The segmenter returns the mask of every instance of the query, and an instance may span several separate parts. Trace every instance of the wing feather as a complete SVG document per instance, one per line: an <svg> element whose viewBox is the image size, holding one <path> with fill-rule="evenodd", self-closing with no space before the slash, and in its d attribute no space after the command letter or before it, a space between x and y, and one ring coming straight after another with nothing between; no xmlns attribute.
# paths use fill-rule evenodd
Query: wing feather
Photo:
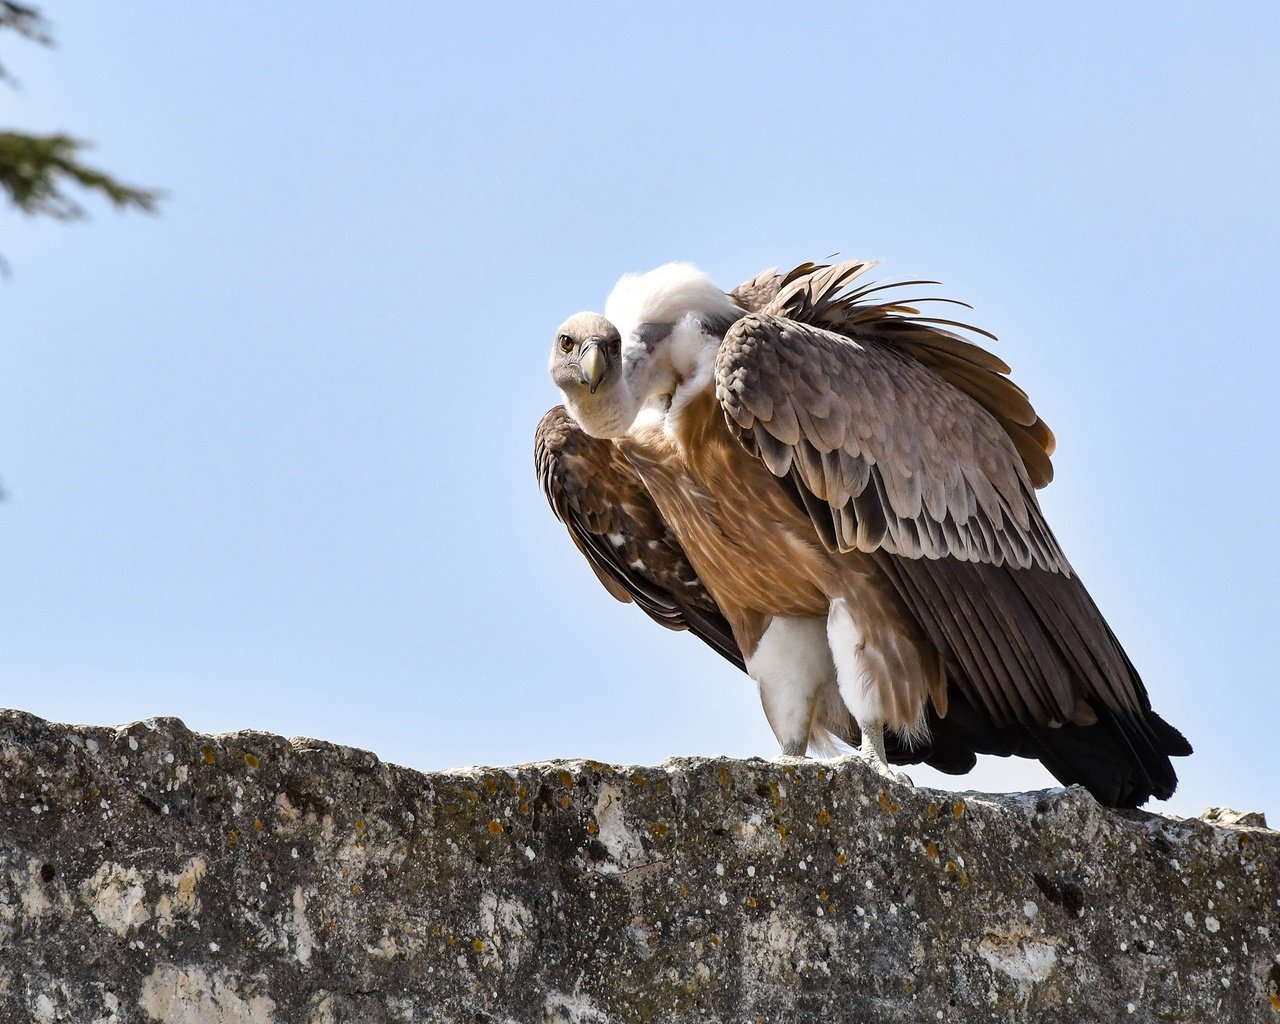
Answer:
<svg viewBox="0 0 1280 1024"><path fill-rule="evenodd" d="M1113 804L1138 804L1152 794L1167 799L1177 782L1169 758L1191 752L1185 738L1153 712L1144 684L1078 577L1031 568L924 559L911 560L882 551L873 556L929 637L943 652L949 679L967 703L982 709L996 728L1021 727L1052 771L1061 778L1084 780L1099 793L1118 786L1106 799ZM1103 721L1103 727L1080 733L1080 722Z"/></svg>
<svg viewBox="0 0 1280 1024"><path fill-rule="evenodd" d="M717 394L731 431L778 476L790 474L798 491L819 500L804 503L825 541L836 550L886 551L912 557L973 559L1070 573L1070 569L1040 513L1026 461L1004 424L978 399L897 349L872 337L854 338L768 312L747 314L728 330L716 360ZM987 394L1009 422L1033 418L1024 395L1011 384L1006 394ZM783 288L774 306L781 305L803 281Z"/></svg>
<svg viewBox="0 0 1280 1024"><path fill-rule="evenodd" d="M743 659L726 618L697 575L633 468L613 443L586 435L561 405L547 412L535 433L535 467L551 507L606 589L620 601L637 603L653 620L673 630L688 629L740 669L745 669Z"/></svg>
<svg viewBox="0 0 1280 1024"><path fill-rule="evenodd" d="M1153 712L1141 679L1057 545L1033 493L1051 480L1055 438L1001 360L950 329L992 336L950 319L920 316L908 301L867 301L889 285L849 285L873 264L853 263L830 267L806 263L785 274L761 275L743 306L750 312L727 333L717 361L717 394L731 431L764 463L809 515L821 540L832 550L868 552L943 659L951 689L949 706L930 711L931 737L916 747L894 747L894 762L928 760L947 770L968 770L975 751L1039 757L1063 783L1082 782L1109 805L1130 806L1171 794L1177 781L1169 758L1191 753L1184 736Z"/></svg>
<svg viewBox="0 0 1280 1024"><path fill-rule="evenodd" d="M985 407L1009 433L1035 487L1044 487L1052 478L1053 434L1027 403L1025 394L1007 377L1011 368L1002 360L949 328L995 340L993 334L969 324L945 318L919 315L916 304L941 302L969 308L966 304L952 299L928 297L883 302L867 301L873 295L895 288L937 284L926 279L849 287L857 278L877 264L873 261L852 261L831 266L805 262L784 275L774 270L764 272L730 293L741 307L752 312L769 312L859 339L872 337L912 357Z"/></svg>

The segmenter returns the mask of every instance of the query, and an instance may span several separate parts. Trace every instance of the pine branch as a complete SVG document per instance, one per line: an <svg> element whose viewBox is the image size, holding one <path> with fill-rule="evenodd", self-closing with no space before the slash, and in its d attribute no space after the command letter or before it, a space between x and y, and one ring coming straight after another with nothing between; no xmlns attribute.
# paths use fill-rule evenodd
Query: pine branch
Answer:
<svg viewBox="0 0 1280 1024"><path fill-rule="evenodd" d="M100 170L81 162L79 154L91 144L66 134L38 135L0 131L0 190L21 213L31 216L44 215L66 221L86 218L86 210L63 189L71 185L102 195L119 210L133 208L153 213L164 192L127 185ZM37 6L17 0L0 0L0 30L8 29L29 40L45 46L53 46L51 27ZM0 64L0 84L17 85L4 66ZM0 276L8 276L8 264L0 256Z"/></svg>
<svg viewBox="0 0 1280 1024"><path fill-rule="evenodd" d="M11 29L27 39L46 46L53 46L51 27L37 7L8 0L0 0L0 29ZM0 82L16 85L16 81L0 63Z"/></svg>
<svg viewBox="0 0 1280 1024"><path fill-rule="evenodd" d="M26 215L45 214L61 220L83 219L86 211L62 190L65 184L73 184L90 191L98 192L119 209L135 208L152 213L164 193L158 190L138 188L121 183L104 172L81 163L78 156L90 144L63 134L39 136L0 131L0 187L19 210Z"/></svg>

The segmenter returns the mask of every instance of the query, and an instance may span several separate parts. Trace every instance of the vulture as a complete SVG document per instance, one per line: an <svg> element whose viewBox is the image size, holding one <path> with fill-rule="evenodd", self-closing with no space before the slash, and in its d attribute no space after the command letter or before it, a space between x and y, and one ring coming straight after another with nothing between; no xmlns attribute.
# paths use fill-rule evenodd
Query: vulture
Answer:
<svg viewBox="0 0 1280 1024"><path fill-rule="evenodd" d="M785 755L832 752L847 743L879 774L905 780L890 765L926 763L948 774L969 772L978 753L1038 759L1064 785L1081 784L1107 806L1132 807L1173 794L1177 780L1170 758L1192 752L1184 736L1155 713L1138 673L1060 548L1034 493L1051 481L1054 437L1000 360L971 339L987 332L921 311L910 301L885 290L937 282L862 283L871 262L849 261L767 271L726 293L690 264L674 263L620 279L600 313L577 313L556 330L548 369L565 402L545 415L535 432L535 468L550 505L607 591L670 629L689 630L756 681L766 717Z"/></svg>

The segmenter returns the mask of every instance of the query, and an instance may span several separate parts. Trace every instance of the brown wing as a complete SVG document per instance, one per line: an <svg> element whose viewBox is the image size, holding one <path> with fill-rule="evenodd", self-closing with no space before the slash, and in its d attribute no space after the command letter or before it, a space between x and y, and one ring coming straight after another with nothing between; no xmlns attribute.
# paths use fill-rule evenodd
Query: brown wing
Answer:
<svg viewBox="0 0 1280 1024"><path fill-rule="evenodd" d="M748 314L730 328L719 350L716 367L717 395L730 425L746 448L795 487L825 544L833 551L889 552L909 557L941 558L1070 572L1070 568L1042 517L1028 472L1012 440L996 418L971 397L908 354L873 337L857 339L770 313ZM785 287L774 306L786 298Z"/></svg>
<svg viewBox="0 0 1280 1024"><path fill-rule="evenodd" d="M1106 803L1128 805L1170 795L1177 781L1168 757L1191 752L1185 738L1154 713L1140 678L1078 578L1071 572L1038 507L1031 484L1048 482L1053 439L999 360L965 340L911 316L910 307L866 304L867 288L852 294L841 289L867 265L806 266L781 277L766 310L745 318L728 333L717 361L717 391L731 431L774 472L807 511L830 549L869 551L921 628L943 655L955 690L951 715L934 723L934 741L954 748L943 752L963 767L965 749L1038 756L1064 782L1083 782ZM751 294L765 298L770 287L757 278ZM919 759L909 749L897 760ZM783 310L811 324L782 317Z"/></svg>
<svg viewBox="0 0 1280 1024"><path fill-rule="evenodd" d="M621 602L635 601L653 620L673 630L688 629L739 668L745 670L743 658L727 621L697 575L633 468L613 443L588 436L561 405L544 415L535 434L535 464L540 482L552 508L606 589Z"/></svg>
<svg viewBox="0 0 1280 1024"><path fill-rule="evenodd" d="M934 285L935 281L909 281L848 287L876 263L851 261L831 266L805 263L784 275L766 272L744 286L757 301L768 298L768 305L747 306L754 311L771 312L859 339L873 338L908 355L969 396L992 415L1013 441L1035 488L1046 486L1054 475L1050 458L1056 445L1052 432L1034 411L1025 393L1006 376L1011 370L1002 360L951 330L949 326L994 340L989 332L948 319L921 315L915 305L927 302L944 303L970 308L964 303L944 298L879 298L884 292L909 286Z"/></svg>
<svg viewBox="0 0 1280 1024"><path fill-rule="evenodd" d="M1109 806L1138 806L1152 795L1166 800L1178 781L1169 757L1191 754L1187 740L1154 712L1141 679L1078 577L1031 568L1023 569L942 559L908 559L880 552L873 556L930 640L944 654L948 675L961 697L952 699L951 714L933 724L934 737L947 742L954 735L973 750L1038 757L1063 784L1081 783ZM1010 737L1025 737L1011 747ZM901 760L913 760L909 750Z"/></svg>

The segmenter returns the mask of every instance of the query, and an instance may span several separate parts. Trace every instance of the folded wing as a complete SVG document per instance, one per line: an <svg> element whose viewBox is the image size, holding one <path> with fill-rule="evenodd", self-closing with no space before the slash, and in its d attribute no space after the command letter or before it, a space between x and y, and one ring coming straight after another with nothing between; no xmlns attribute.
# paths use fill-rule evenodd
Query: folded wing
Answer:
<svg viewBox="0 0 1280 1024"><path fill-rule="evenodd" d="M1171 794L1177 781L1168 757L1191 752L1185 738L1153 712L1142 681L1059 548L1040 511L1033 489L1050 480L1053 437L998 359L902 303L866 301L875 289L845 290L866 264L819 267L808 264L787 275L762 275L733 293L752 312L729 329L717 357L717 394L728 424L746 450L759 457L809 516L818 535L831 551L870 553L919 627L943 655L952 688L951 707L931 713L932 748L897 748L895 761L930 760L947 770L967 770L973 751L1038 757L1064 782L1082 782L1109 804L1134 804Z"/></svg>
<svg viewBox="0 0 1280 1024"><path fill-rule="evenodd" d="M745 670L742 656L730 628L630 464L612 442L591 437L576 424L563 406L556 406L545 415L535 434L535 463L538 476L551 507L606 589L619 601L636 603L654 620L672 630L688 629L739 668Z"/></svg>
<svg viewBox="0 0 1280 1024"><path fill-rule="evenodd" d="M717 395L730 425L746 448L762 459L775 476L791 480L829 550L887 551L907 557L941 558L1070 572L1070 568L1040 512L1026 466L1001 423L969 395L906 352L869 334L855 338L770 312L747 314L729 329L717 357Z"/></svg>

